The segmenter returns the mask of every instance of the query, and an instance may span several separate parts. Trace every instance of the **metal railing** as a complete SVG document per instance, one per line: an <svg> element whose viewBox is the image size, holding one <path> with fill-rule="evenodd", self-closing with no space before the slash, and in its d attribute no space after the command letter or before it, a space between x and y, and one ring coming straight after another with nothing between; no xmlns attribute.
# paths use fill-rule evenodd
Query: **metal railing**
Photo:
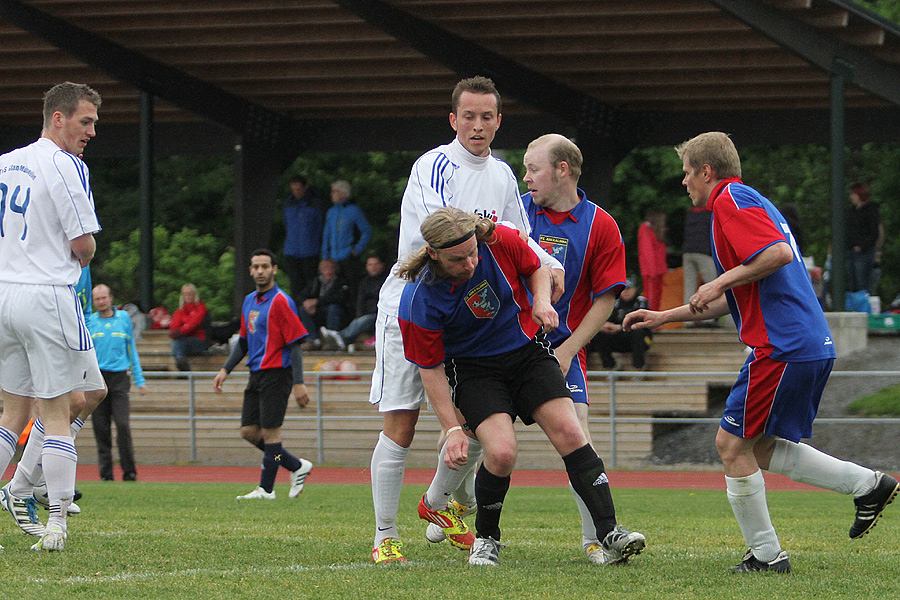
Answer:
<svg viewBox="0 0 900 600"><path fill-rule="evenodd" d="M617 465L617 425L633 423L646 424L717 424L722 420L718 417L659 417L655 416L637 417L624 417L617 414L617 386L627 382L670 387L679 386L678 379L707 379L700 383L708 385L728 381L728 386L736 378L736 371L672 372L652 371L642 372L588 371L589 385L600 377L608 381L609 387L609 416L588 418L589 423L608 423L610 428L610 445L609 468L614 469ZM360 386L360 379L371 378L371 371L313 371L306 374L306 384L314 384L316 413L312 416L288 416L284 421L315 421L317 457L320 464L325 462L324 425L326 420L367 420L373 417L362 415L324 415L325 387ZM170 379L175 375L185 380L190 389L186 415L160 415L132 414L132 420L147 420L188 421L190 444L190 459L193 463L197 459L197 423L203 421L234 421L239 415L230 416L218 415L198 415L196 407L197 384L199 380L211 380L217 372L143 372L146 379ZM827 418L816 418L816 423L875 424L900 424L900 418L880 417L849 417ZM831 373L831 378L852 377L885 377L896 378L900 383L900 371L836 371ZM246 380L250 373L237 371L231 374L230 380ZM419 420L438 421L432 412L423 412Z"/></svg>

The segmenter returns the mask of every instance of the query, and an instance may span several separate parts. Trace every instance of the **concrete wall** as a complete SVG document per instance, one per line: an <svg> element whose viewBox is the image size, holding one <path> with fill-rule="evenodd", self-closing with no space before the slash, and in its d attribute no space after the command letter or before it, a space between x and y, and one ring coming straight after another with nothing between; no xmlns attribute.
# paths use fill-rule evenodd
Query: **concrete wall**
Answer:
<svg viewBox="0 0 900 600"><path fill-rule="evenodd" d="M866 348L868 339L868 314L860 312L825 312L826 318L834 341L837 357L840 358L852 353Z"/></svg>

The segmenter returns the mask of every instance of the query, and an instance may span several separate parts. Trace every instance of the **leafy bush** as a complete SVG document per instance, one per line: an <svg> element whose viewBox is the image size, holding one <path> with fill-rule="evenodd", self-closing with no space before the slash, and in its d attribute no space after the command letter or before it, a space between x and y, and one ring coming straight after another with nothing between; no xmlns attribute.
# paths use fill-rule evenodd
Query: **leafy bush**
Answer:
<svg viewBox="0 0 900 600"><path fill-rule="evenodd" d="M219 241L211 234L201 234L187 227L173 233L162 226L154 228L154 305L163 305L171 312L178 308L181 288L185 283L194 283L213 320L228 320L233 316L231 306L234 283L234 250L230 246L223 252L219 251ZM94 283L107 283L111 287L117 303L136 302L139 298L139 230L133 230L126 240L114 241L110 244L110 257L101 265L96 266L92 274Z"/></svg>

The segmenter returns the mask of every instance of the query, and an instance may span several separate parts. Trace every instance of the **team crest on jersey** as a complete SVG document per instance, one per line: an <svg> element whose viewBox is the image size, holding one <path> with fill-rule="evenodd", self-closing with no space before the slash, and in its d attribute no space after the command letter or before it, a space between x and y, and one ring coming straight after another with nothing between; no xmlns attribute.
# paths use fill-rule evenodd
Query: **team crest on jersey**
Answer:
<svg viewBox="0 0 900 600"><path fill-rule="evenodd" d="M247 325L248 329L250 333L256 333L256 327L257 319L260 315L260 311L255 310L251 310L249 313L249 319Z"/></svg>
<svg viewBox="0 0 900 600"><path fill-rule="evenodd" d="M568 242L567 238L556 237L542 234L539 237L538 243L541 248L550 255L558 260L561 264L565 265Z"/></svg>
<svg viewBox="0 0 900 600"><path fill-rule="evenodd" d="M466 295L465 302L475 317L481 319L492 319L497 315L500 309L500 303L498 298L490 286L487 281L482 281Z"/></svg>

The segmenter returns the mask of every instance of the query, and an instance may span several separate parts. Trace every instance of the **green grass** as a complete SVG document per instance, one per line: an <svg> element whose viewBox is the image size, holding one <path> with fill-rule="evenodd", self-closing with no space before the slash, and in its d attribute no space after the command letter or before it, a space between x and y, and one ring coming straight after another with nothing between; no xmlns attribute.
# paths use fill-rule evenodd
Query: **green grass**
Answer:
<svg viewBox="0 0 900 600"><path fill-rule="evenodd" d="M873 394L857 399L847 406L848 413L866 416L900 416L900 385L895 385L886 387Z"/></svg>
<svg viewBox="0 0 900 600"><path fill-rule="evenodd" d="M64 553L35 553L28 549L34 539L20 534L6 514L0 532L0 577L9 598L105 599L109 598L296 599L519 599L636 598L647 599L728 598L829 599L891 597L894 593L900 546L900 508L891 506L874 532L859 541L847 538L853 505L847 497L825 492L768 492L773 519L794 566L793 575L754 574L736 577L725 570L738 561L745 548L723 491L614 490L620 522L647 534L648 549L624 567L596 567L585 562L580 549L580 526L571 493L566 488L512 488L503 513L504 548L499 568L472 568L466 564L466 554L445 544L433 545L424 540L424 525L414 513L423 486L404 487L400 523L409 564L376 566L369 562L374 525L369 486L311 484L299 499L288 500L284 483L276 487L279 497L274 501L235 502L235 495L248 491L254 484L84 483L83 515L69 519L69 545Z"/></svg>

